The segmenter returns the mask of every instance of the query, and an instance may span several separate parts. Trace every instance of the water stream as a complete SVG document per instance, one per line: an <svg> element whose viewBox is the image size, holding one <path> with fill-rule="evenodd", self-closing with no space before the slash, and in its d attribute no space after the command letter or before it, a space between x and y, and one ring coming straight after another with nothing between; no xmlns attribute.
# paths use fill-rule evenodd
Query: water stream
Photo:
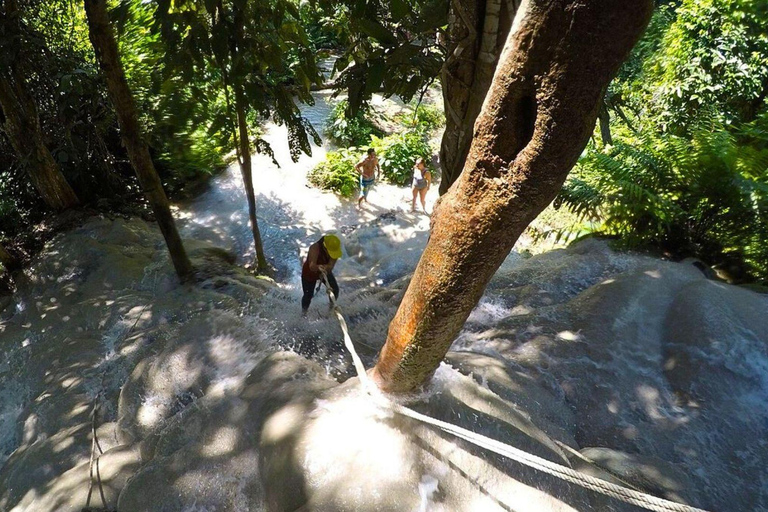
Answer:
<svg viewBox="0 0 768 512"><path fill-rule="evenodd" d="M78 463L86 479L89 452L90 412L95 402L101 403L104 426L141 436L157 432L167 457L147 465L126 492L138 501L158 481L153 472L185 471L177 480L191 485L175 494L162 487L153 506L168 498L166 510L246 510L252 505L224 506L225 496L236 488L238 503L263 503L255 490L245 498L243 489L258 480L259 453L246 465L228 451L250 432L249 414L227 418L255 367L270 354L286 348L321 364L324 374L342 381L352 374L351 362L342 347L341 332L323 293L317 295L306 318L300 314L302 252L322 234L332 231L343 237L344 256L334 269L342 291L338 301L346 316L352 338L367 368L373 364L429 235L429 216L410 213L411 190L381 183L370 192L370 205L359 211L356 202L307 186L306 174L332 147L326 142L292 163L285 127L269 123L263 129L280 167L263 155L255 155L253 170L259 221L267 257L276 270L276 286L227 269L196 287L179 287L157 230L138 219L95 219L54 239L27 271L27 281L0 316L0 462L11 456L0 472L0 510L59 510L60 502L43 508L44 495L72 496L67 478L56 479ZM494 277L448 355L451 365L443 364L418 402L442 418L490 435L549 451L553 438L612 463L618 461L651 482L658 493L719 511L768 510L768 326L766 297L707 279L694 267L611 250L604 241L592 240L530 258L513 251ZM316 404L317 442L303 469L323 483L341 468L323 465L345 455L342 442L358 442L357 475L372 489L386 469L375 464L385 459L422 510L445 510L436 502L460 491L464 477L448 481L441 466L419 475L377 435L402 448L409 442L353 399L350 403ZM192 250L204 239L235 254L238 264L252 263L254 253L240 171L235 164L211 180L206 191L177 210L182 232ZM588 506L565 507L570 491L536 491L547 483L537 475L528 486L513 487L518 470L481 457L470 462L523 510L590 510ZM302 112L320 133L333 105L328 92L318 92ZM223 407L221 418L213 414L200 423L219 427L211 437L189 433L182 422L207 408ZM398 109L398 104L376 98L378 108ZM437 198L436 186L426 198L429 211ZM459 454L457 446L445 444L444 453ZM365 492L349 503L369 503ZM329 485L317 485L318 496Z"/></svg>

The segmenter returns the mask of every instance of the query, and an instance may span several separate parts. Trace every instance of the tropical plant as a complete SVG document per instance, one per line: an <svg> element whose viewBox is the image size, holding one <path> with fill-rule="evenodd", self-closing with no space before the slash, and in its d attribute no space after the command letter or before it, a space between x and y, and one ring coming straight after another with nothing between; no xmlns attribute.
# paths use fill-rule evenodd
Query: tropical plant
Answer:
<svg viewBox="0 0 768 512"><path fill-rule="evenodd" d="M431 163L432 149L427 141L424 130L417 129L391 135L381 138L374 135L371 140L371 145L379 156L379 161L382 171L388 182L402 186L409 183L412 177L412 170L417 158L424 158L427 162L431 172L435 174L435 170Z"/></svg>
<svg viewBox="0 0 768 512"><path fill-rule="evenodd" d="M445 116L442 110L432 105L421 103L415 106L412 110L406 110L400 113L395 116L395 121L404 126L413 129L419 129L428 132L432 131L445 125Z"/></svg>
<svg viewBox="0 0 768 512"><path fill-rule="evenodd" d="M349 197L354 195L359 185L359 175L354 168L358 158L356 148L351 148L334 151L328 153L325 160L313 168L309 173L307 177L310 184L323 190L333 191L345 197Z"/></svg>
<svg viewBox="0 0 768 512"><path fill-rule="evenodd" d="M612 147L600 148L592 143L555 201L556 206L563 205L583 219L598 221L596 232L618 236L620 244L630 247L652 246L661 248L678 257L697 255L709 263L732 266L733 262L744 262L751 276L768 278L768 181L768 132L756 123L734 134L725 126L712 122L693 131L691 138L672 135L643 134L631 142L618 142Z"/></svg>
<svg viewBox="0 0 768 512"><path fill-rule="evenodd" d="M717 118L724 123L750 122L758 116L768 93L768 38L763 27L768 13L768 3L749 0L684 0L659 7L648 31L612 86L609 95L609 103L616 101L633 113L639 129L644 127L684 135L696 128L700 115Z"/></svg>
<svg viewBox="0 0 768 512"><path fill-rule="evenodd" d="M369 108L363 108L357 111L354 115L350 116L349 107L349 103L345 100L341 100L334 106L326 124L326 133L335 143L341 146L362 146L370 143L372 135L381 136L384 132L370 119L374 114L373 110Z"/></svg>

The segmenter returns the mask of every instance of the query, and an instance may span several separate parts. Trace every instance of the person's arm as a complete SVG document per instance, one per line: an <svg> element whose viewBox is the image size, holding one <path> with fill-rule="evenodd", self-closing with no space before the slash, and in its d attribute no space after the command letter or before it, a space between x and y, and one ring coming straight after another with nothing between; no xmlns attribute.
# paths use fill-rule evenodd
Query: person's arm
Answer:
<svg viewBox="0 0 768 512"><path fill-rule="evenodd" d="M363 168L362 170L365 160L366 159L362 159L356 164L354 168L358 173L362 175L364 173Z"/></svg>
<svg viewBox="0 0 768 512"><path fill-rule="evenodd" d="M427 181L427 187L429 188L431 185L431 174L430 172L425 170L424 173L424 177Z"/></svg>
<svg viewBox="0 0 768 512"><path fill-rule="evenodd" d="M378 158L376 158L375 162L377 174L376 173L376 178L378 179L380 178L381 170L379 163Z"/></svg>
<svg viewBox="0 0 768 512"><path fill-rule="evenodd" d="M319 254L319 249L316 243L311 245L308 254L307 259L309 263L309 267L311 271L315 272L319 272L319 266L317 265L317 261Z"/></svg>
<svg viewBox="0 0 768 512"><path fill-rule="evenodd" d="M330 273L333 269L337 261L336 259L331 258L328 264L324 266L325 268L326 273Z"/></svg>

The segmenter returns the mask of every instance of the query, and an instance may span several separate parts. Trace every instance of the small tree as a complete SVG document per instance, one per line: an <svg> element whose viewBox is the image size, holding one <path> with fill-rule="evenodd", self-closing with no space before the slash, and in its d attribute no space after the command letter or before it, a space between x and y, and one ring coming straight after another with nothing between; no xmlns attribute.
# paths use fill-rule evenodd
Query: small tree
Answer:
<svg viewBox="0 0 768 512"><path fill-rule="evenodd" d="M300 24L300 16L295 3L289 0L216 0L210 1L194 0L171 7L169 2L162 2L155 14L168 49L166 73L181 73L187 76L201 76L218 85L218 90L226 99L229 118L213 120L211 130L229 130L238 158L248 202L249 216L256 251L258 271L263 272L268 268L258 225L256 199L251 159L252 150L273 154L265 140L254 138L249 128L249 120L255 118L268 119L271 115L276 121L287 124L292 158L296 162L301 152L310 153L309 135L319 144L319 137L308 121L302 116L294 100L294 92L304 103L313 103L310 86L321 82L310 44Z"/></svg>
<svg viewBox="0 0 768 512"><path fill-rule="evenodd" d="M605 88L647 24L653 7L652 0L584 2L577 0L529 0L517 15L481 113L475 125L475 134L464 169L457 181L435 207L430 239L389 329L387 339L373 373L381 388L394 391L409 391L425 382L438 366L490 280L528 224L553 200L593 131Z"/></svg>
<svg viewBox="0 0 768 512"><path fill-rule="evenodd" d="M106 0L84 0L89 30L89 36L106 81L109 93L115 108L121 130L121 136L142 188L152 208L161 231L164 237L176 272L183 281L191 277L193 268L185 250L173 218L168 200L149 153L148 146L143 139L133 98L124 74L116 42L106 9Z"/></svg>

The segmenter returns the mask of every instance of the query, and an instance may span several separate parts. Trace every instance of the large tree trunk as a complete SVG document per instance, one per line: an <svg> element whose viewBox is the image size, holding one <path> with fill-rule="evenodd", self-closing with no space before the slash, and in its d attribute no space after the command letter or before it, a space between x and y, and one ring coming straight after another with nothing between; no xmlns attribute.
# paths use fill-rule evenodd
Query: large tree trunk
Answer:
<svg viewBox="0 0 768 512"><path fill-rule="evenodd" d="M449 27L447 39L448 55L441 74L441 79L446 116L446 125L440 147L441 180L439 192L443 195L460 175L472 141L474 123L480 112L483 102L491 83L496 66L513 18L520 4L520 0L452 0L449 15Z"/></svg>
<svg viewBox="0 0 768 512"><path fill-rule="evenodd" d="M435 208L431 237L392 323L373 375L379 386L388 391L410 391L425 382L438 366L490 280L528 224L552 201L593 131L604 89L644 29L653 8L653 0L528 0L518 12L483 109L476 122L474 138L462 175Z"/></svg>
<svg viewBox="0 0 768 512"><path fill-rule="evenodd" d="M106 0L84 0L89 29L89 36L107 83L108 90L116 111L121 131L121 137L142 188L152 208L161 231L164 237L176 272L183 281L191 277L193 268L184 248L173 218L168 200L149 153L148 147L143 139L134 101L122 67L115 38L109 20L105 4Z"/></svg>
<svg viewBox="0 0 768 512"><path fill-rule="evenodd" d="M18 260L11 254L0 244L0 264L7 270L13 270L17 268L19 264Z"/></svg>
<svg viewBox="0 0 768 512"><path fill-rule="evenodd" d="M53 209L60 210L77 205L79 201L75 193L64 177L58 165L44 143L44 135L41 128L37 106L33 98L27 89L25 79L17 63L15 63L0 71L0 105L2 126L18 156L20 161L29 174L32 183L40 194L44 202ZM20 29L18 9L15 0L7 0L0 15L1 26L8 32L5 37L13 41L3 51L13 52L16 38Z"/></svg>
<svg viewBox="0 0 768 512"><path fill-rule="evenodd" d="M240 167L248 203L249 217L255 247L256 255L257 269L259 273L264 273L268 271L268 264L265 256L256 213L256 201L253 183L250 140L248 134L245 106L245 99L240 87L236 85L235 100L235 106L237 117L239 137Z"/></svg>

